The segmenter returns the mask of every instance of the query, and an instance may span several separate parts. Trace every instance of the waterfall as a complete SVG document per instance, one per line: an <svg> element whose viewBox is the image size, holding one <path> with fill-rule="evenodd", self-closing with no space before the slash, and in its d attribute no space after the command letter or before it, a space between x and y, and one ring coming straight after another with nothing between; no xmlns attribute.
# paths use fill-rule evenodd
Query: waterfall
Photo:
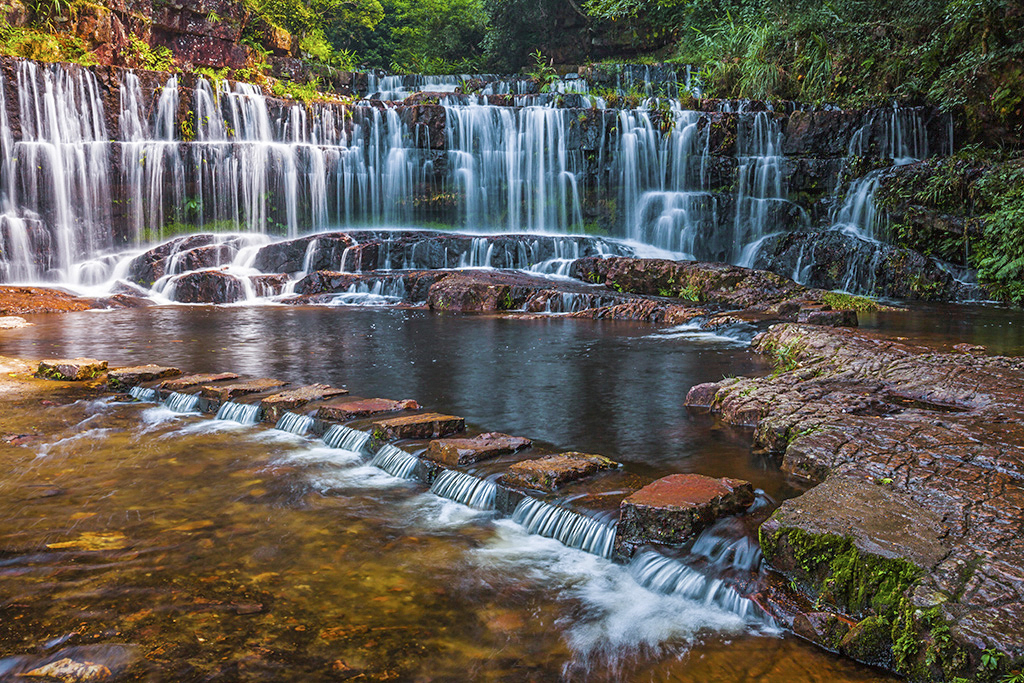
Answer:
<svg viewBox="0 0 1024 683"><path fill-rule="evenodd" d="M526 496L519 502L512 515L512 520L520 524L529 532L557 540L569 547L578 549L607 558L611 556L615 538L615 526Z"/></svg>
<svg viewBox="0 0 1024 683"><path fill-rule="evenodd" d="M159 400L157 390L150 388L146 388L139 386L133 386L129 391L130 395L137 400L145 402L156 402Z"/></svg>
<svg viewBox="0 0 1024 683"><path fill-rule="evenodd" d="M370 464L381 469L397 478L409 479L413 478L414 471L419 461L416 457L392 445L388 444L383 446L374 457Z"/></svg>
<svg viewBox="0 0 1024 683"><path fill-rule="evenodd" d="M656 592L680 595L689 599L709 605L714 605L745 618L764 618L762 611L750 600L741 596L738 592L721 579L703 573L677 560L670 558L655 551L641 551L632 560L629 569L635 580L641 585Z"/></svg>
<svg viewBox="0 0 1024 683"><path fill-rule="evenodd" d="M370 437L369 433L360 431L341 425L332 425L324 434L322 438L324 442L328 447L350 451L358 453L362 451Z"/></svg>
<svg viewBox="0 0 1024 683"><path fill-rule="evenodd" d="M276 422L275 429L302 436L308 433L312 427L314 422L312 417L289 412L287 412Z"/></svg>
<svg viewBox="0 0 1024 683"><path fill-rule="evenodd" d="M257 423L259 419L260 407L259 403L249 404L244 404L228 401L221 405L216 415L215 419L220 420L232 421L247 425L253 425Z"/></svg>
<svg viewBox="0 0 1024 683"><path fill-rule="evenodd" d="M431 486L430 491L436 495L443 497L479 510L493 510L495 506L496 485L486 480L461 472L453 470L445 470Z"/></svg>
<svg viewBox="0 0 1024 683"><path fill-rule="evenodd" d="M165 401L166 407L173 411L181 413L190 413L197 412L199 404L200 398L199 394L186 394L178 392L173 392Z"/></svg>

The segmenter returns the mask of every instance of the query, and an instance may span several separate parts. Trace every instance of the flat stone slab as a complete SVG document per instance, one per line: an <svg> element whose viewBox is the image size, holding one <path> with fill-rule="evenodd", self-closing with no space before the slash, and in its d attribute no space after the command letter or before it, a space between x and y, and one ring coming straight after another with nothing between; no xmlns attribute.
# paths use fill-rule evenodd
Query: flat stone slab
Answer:
<svg viewBox="0 0 1024 683"><path fill-rule="evenodd" d="M232 399L239 396L270 391L288 384L288 382L266 378L219 386L202 386L202 394L205 398L223 401Z"/></svg>
<svg viewBox="0 0 1024 683"><path fill-rule="evenodd" d="M401 439L420 439L437 438L463 431L465 427L464 418L436 413L426 413L424 414L384 419L373 422L371 426L374 442L383 442Z"/></svg>
<svg viewBox="0 0 1024 683"><path fill-rule="evenodd" d="M754 488L749 482L726 478L719 479L697 474L676 474L659 479L621 501L617 543L632 544L654 543L667 544L680 544L722 517L742 512L754 502Z"/></svg>
<svg viewBox="0 0 1024 683"><path fill-rule="evenodd" d="M266 420L276 422L284 412L298 408L311 402L349 393L346 389L335 388L322 384L313 384L275 394L262 400L261 405Z"/></svg>
<svg viewBox="0 0 1024 683"><path fill-rule="evenodd" d="M533 442L527 438L511 436L501 433L487 433L471 438L438 439L431 441L424 457L439 463L451 466L467 465L481 460L493 458L498 456L515 452L531 446Z"/></svg>
<svg viewBox="0 0 1024 683"><path fill-rule="evenodd" d="M214 382L238 379L240 375L233 373L208 373L204 374L194 374L162 382L158 387L162 390L178 392Z"/></svg>
<svg viewBox="0 0 1024 683"><path fill-rule="evenodd" d="M370 398L368 399L359 399L322 405L318 410L317 417L321 419L334 420L343 422L374 415L400 411L420 409L420 405L415 400L395 400L380 398Z"/></svg>
<svg viewBox="0 0 1024 683"><path fill-rule="evenodd" d="M31 324L23 318L16 316L4 316L0 318L0 330L11 329L16 329L30 326Z"/></svg>
<svg viewBox="0 0 1024 683"><path fill-rule="evenodd" d="M37 376L47 379L62 381L80 381L93 379L107 371L108 362L87 358L75 358L73 359L48 359L40 361L37 370Z"/></svg>
<svg viewBox="0 0 1024 683"><path fill-rule="evenodd" d="M108 371L108 382L111 388L117 390L127 389L144 382L182 375L181 370L173 367L152 365L118 368Z"/></svg>
<svg viewBox="0 0 1024 683"><path fill-rule="evenodd" d="M500 479L501 483L511 486L549 491L553 491L568 483L591 476L600 471L618 468L619 464L603 456L576 452L567 452L515 463Z"/></svg>

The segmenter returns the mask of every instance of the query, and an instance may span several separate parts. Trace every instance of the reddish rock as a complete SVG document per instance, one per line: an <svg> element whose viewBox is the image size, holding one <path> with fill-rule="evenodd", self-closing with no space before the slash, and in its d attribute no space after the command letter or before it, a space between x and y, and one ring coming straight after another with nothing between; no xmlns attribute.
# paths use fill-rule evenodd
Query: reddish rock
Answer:
<svg viewBox="0 0 1024 683"><path fill-rule="evenodd" d="M726 478L718 479L697 474L677 474L665 477L646 486L625 499L621 502L617 543L627 547L648 543L680 544L721 517L742 512L754 502L753 486L747 481Z"/></svg>
<svg viewBox="0 0 1024 683"><path fill-rule="evenodd" d="M419 404L413 400L393 400L381 398L370 398L368 399L356 399L349 401L326 404L319 407L317 417L321 419L347 421L379 414L408 410L419 409Z"/></svg>
<svg viewBox="0 0 1024 683"><path fill-rule="evenodd" d="M266 392L288 384L288 382L272 379L257 379L234 384L217 386L202 386L202 395L206 398L221 401L230 400L240 396L256 393Z"/></svg>
<svg viewBox="0 0 1024 683"><path fill-rule="evenodd" d="M500 479L501 483L509 486L547 491L553 491L568 483L591 476L600 471L618 468L619 464L603 456L574 452L573 451L515 463Z"/></svg>
<svg viewBox="0 0 1024 683"><path fill-rule="evenodd" d="M160 390L171 392L178 392L195 387L216 382L238 379L240 375L233 373L207 373L203 374L195 374L164 381L159 386Z"/></svg>
<svg viewBox="0 0 1024 683"><path fill-rule="evenodd" d="M173 283L173 290L170 296L174 301L184 303L200 303L221 304L237 302L246 299L246 288L240 279L234 275L220 270L202 270L177 276Z"/></svg>
<svg viewBox="0 0 1024 683"><path fill-rule="evenodd" d="M339 389L321 384L313 384L272 395L261 401L263 420L276 422L285 412L298 408L311 402L349 393L344 389Z"/></svg>
<svg viewBox="0 0 1024 683"><path fill-rule="evenodd" d="M108 362L85 358L75 358L73 359L49 359L40 361L37 371L37 376L47 379L62 381L82 381L96 378L107 370Z"/></svg>
<svg viewBox="0 0 1024 683"><path fill-rule="evenodd" d="M532 443L530 439L512 436L501 433L485 433L472 438L440 439L431 441L424 457L439 463L451 466L460 466L514 452L530 447Z"/></svg>
<svg viewBox="0 0 1024 683"><path fill-rule="evenodd" d="M854 327L858 326L858 317L856 311L848 310L843 311L829 310L816 310L812 309L800 311L797 317L797 321L801 323L837 327Z"/></svg>
<svg viewBox="0 0 1024 683"><path fill-rule="evenodd" d="M24 287L0 286L0 316L6 316L43 313L59 313L88 310L94 307L92 300L79 297L59 290L37 287Z"/></svg>
<svg viewBox="0 0 1024 683"><path fill-rule="evenodd" d="M254 292L257 297L266 297L277 296L283 293L289 279L287 275L283 274L269 274L265 275L251 276L250 280L253 286Z"/></svg>
<svg viewBox="0 0 1024 683"><path fill-rule="evenodd" d="M704 408L710 408L713 404L715 396L720 388L720 383L704 383L692 387L688 392L684 403L688 406Z"/></svg>
<svg viewBox="0 0 1024 683"><path fill-rule="evenodd" d="M464 418L436 413L427 413L423 414L379 420L371 424L373 441L379 443L401 439L418 439L437 438L463 431L465 427Z"/></svg>
<svg viewBox="0 0 1024 683"><path fill-rule="evenodd" d="M181 375L181 371L177 368L154 365L147 365L123 368L117 368L108 372L108 382L110 387L115 390L124 390L145 382Z"/></svg>

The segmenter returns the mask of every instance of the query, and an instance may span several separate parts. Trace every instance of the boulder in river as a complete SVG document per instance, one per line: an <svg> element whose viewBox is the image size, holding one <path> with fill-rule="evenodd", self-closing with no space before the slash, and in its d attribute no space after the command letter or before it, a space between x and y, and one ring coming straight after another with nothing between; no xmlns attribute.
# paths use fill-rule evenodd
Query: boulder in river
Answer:
<svg viewBox="0 0 1024 683"><path fill-rule="evenodd" d="M439 439L431 441L424 457L439 463L450 466L461 466L515 452L529 447L533 444L530 439L494 432L489 432L470 438Z"/></svg>
<svg viewBox="0 0 1024 683"><path fill-rule="evenodd" d="M106 372L108 365L107 361L103 361L87 358L76 358L72 359L49 359L40 361L36 372L37 376L47 379L62 381L81 381L93 379Z"/></svg>
<svg viewBox="0 0 1024 683"><path fill-rule="evenodd" d="M519 462L512 465L500 479L501 483L509 486L547 491L553 491L568 483L589 477L603 470L616 469L619 464L603 456L576 452L567 452Z"/></svg>

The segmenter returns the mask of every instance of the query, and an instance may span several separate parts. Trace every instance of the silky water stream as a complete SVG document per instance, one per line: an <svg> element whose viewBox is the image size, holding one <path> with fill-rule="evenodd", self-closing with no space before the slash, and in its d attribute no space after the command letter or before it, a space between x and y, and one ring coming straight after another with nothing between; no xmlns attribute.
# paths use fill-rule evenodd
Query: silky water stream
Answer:
<svg viewBox="0 0 1024 683"><path fill-rule="evenodd" d="M760 555L741 530L715 529L679 558L643 552L628 566L562 544L492 511L489 485L465 477L426 486L389 475L354 450L330 447L310 434L188 413L188 406L57 397L41 411L39 398L7 406L0 432L25 435L0 449L0 680L46 657L69 652L145 680L462 680L843 681L889 680L885 675L822 652L774 628L731 589L693 568L718 567L719 572L756 570ZM629 473L648 477L686 471L753 480L766 506L800 491L772 463L750 453L749 433L685 411L681 399L694 383L767 370L738 341L689 330L554 318L535 320L439 316L413 310L264 307L171 307L34 317L35 326L4 334L0 354L23 357L91 355L124 365L158 362L197 372L230 370L300 383L327 382L367 397L414 398L430 408L464 416L472 426L528 436L549 447L601 453L624 463ZM361 439L337 432L327 441L361 449Z"/></svg>

